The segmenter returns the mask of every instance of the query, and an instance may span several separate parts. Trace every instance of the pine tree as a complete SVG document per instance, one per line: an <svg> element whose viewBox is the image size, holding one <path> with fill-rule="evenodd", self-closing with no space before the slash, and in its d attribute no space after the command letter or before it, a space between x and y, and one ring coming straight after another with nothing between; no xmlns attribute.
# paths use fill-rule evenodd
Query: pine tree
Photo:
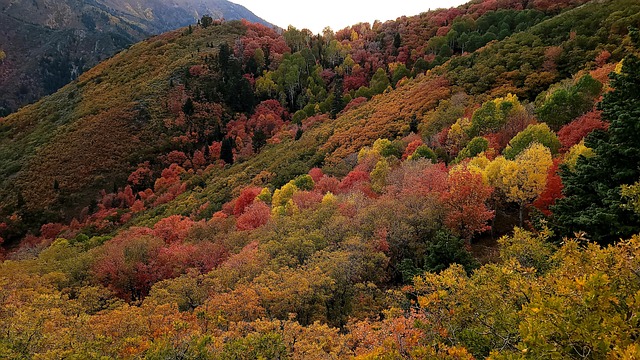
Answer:
<svg viewBox="0 0 640 360"><path fill-rule="evenodd" d="M182 108L183 112L186 116L190 116L194 114L195 108L194 104L191 98L189 96L186 101Z"/></svg>
<svg viewBox="0 0 640 360"><path fill-rule="evenodd" d="M256 129L253 134L252 139L252 144L254 152L259 152L261 148L265 146L268 138L264 131L260 129Z"/></svg>
<svg viewBox="0 0 640 360"><path fill-rule="evenodd" d="M579 157L573 172L565 166L561 173L565 198L561 199L552 208L554 215L554 226L560 235L571 235L577 231L585 231L590 239L602 243L611 243L622 238L626 238L640 231L640 217L622 206L621 186L633 184L640 179L640 91L640 59L633 55L625 57L620 74L612 74L612 86L615 90L606 94L599 106L603 113L603 119L610 121L608 132L594 131L585 141L586 146L594 150L595 156L589 158Z"/></svg>
<svg viewBox="0 0 640 360"><path fill-rule="evenodd" d="M411 118L409 125L409 132L412 133L418 134L419 130L418 128L419 122L417 118L417 115L414 113Z"/></svg>
<svg viewBox="0 0 640 360"><path fill-rule="evenodd" d="M333 96L334 96L331 107L331 118L336 120L338 113L344 109L343 92L343 83L341 78L336 80L334 87Z"/></svg>
<svg viewBox="0 0 640 360"><path fill-rule="evenodd" d="M220 157L224 162L229 164L233 164L234 160L233 155L233 140L227 137L222 140Z"/></svg>

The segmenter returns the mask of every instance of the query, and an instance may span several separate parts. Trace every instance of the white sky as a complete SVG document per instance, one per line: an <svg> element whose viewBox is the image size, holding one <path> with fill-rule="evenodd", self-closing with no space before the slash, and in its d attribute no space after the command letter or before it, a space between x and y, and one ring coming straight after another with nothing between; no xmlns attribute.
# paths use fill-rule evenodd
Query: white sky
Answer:
<svg viewBox="0 0 640 360"><path fill-rule="evenodd" d="M329 26L335 31L360 22L368 22L373 24L374 20L394 20L402 15L411 16L433 9L455 7L469 1L467 0L397 0L391 1L371 0L242 0L230 0L246 7L258 16L282 28L287 29L288 25L292 25L299 29L306 28L315 33L320 33L325 26Z"/></svg>

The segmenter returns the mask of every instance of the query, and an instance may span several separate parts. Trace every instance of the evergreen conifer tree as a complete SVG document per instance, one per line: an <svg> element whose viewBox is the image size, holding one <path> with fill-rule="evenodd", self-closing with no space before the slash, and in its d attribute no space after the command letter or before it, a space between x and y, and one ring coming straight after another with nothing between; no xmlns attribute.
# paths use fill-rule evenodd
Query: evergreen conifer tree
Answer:
<svg viewBox="0 0 640 360"><path fill-rule="evenodd" d="M595 156L589 158L579 157L574 172L565 167L561 171L565 198L559 200L552 208L554 215L554 227L560 235L569 236L578 231L585 231L588 238L604 244L628 237L640 231L640 217L622 206L621 186L633 184L640 179L640 90L640 59L632 54L624 59L620 74L612 74L612 87L616 89L606 94L599 106L603 113L603 118L611 122L608 131L596 131L587 137L585 144L594 150Z"/></svg>

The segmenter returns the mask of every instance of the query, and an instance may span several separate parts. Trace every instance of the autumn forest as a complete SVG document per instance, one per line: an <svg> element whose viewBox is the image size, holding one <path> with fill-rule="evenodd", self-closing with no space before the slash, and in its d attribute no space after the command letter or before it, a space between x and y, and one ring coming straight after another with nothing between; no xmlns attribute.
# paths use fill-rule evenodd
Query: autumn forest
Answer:
<svg viewBox="0 0 640 360"><path fill-rule="evenodd" d="M149 38L122 51L89 70L53 94L0 119L0 359L640 359L640 31L640 4L635 0L474 0L457 8L439 9L387 22L363 23L316 35L305 29L279 29L243 20L221 21L206 15L192 25Z"/></svg>

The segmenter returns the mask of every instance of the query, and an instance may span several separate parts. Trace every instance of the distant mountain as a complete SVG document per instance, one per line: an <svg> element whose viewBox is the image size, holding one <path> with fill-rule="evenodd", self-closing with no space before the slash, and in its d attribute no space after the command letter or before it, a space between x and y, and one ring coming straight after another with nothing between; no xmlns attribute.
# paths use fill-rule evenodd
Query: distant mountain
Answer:
<svg viewBox="0 0 640 360"><path fill-rule="evenodd" d="M0 55L0 116L54 92L77 77L81 73L126 47L149 36L195 23L204 15L227 19L245 19L271 26L265 20L261 19L244 7L225 0L14 0L0 0L0 49L6 56Z"/></svg>

